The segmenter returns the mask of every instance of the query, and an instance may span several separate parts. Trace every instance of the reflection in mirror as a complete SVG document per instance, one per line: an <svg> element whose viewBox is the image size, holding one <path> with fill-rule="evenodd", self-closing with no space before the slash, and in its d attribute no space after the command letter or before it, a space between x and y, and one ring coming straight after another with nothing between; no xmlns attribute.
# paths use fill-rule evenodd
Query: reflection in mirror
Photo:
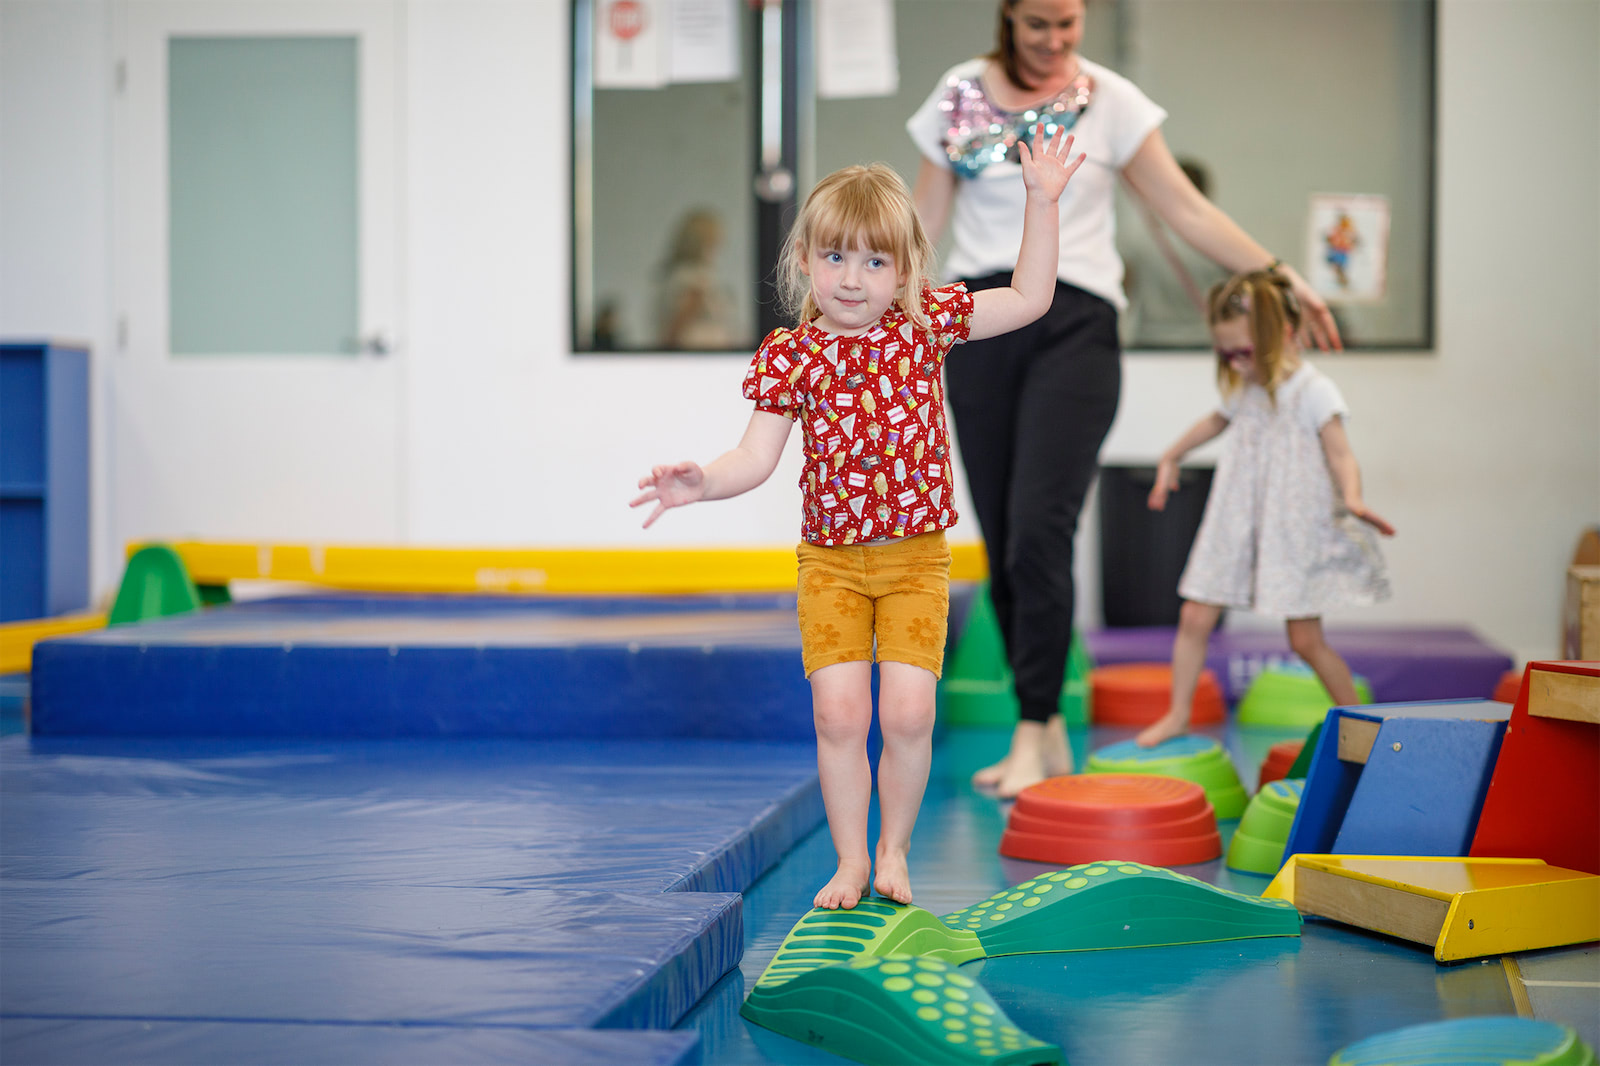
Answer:
<svg viewBox="0 0 1600 1066"><path fill-rule="evenodd" d="M1168 113L1163 136L1205 193L1259 242L1316 282L1330 299L1348 348L1400 350L1431 347L1434 0L1089 0L1080 53L1128 77ZM755 346L760 265L755 240L756 8L739 3L741 62L736 81L635 90L586 88L586 12L594 0L576 0L575 101L575 346L576 350L749 352ZM999 0L894 0L898 87L890 96L817 100L810 77L784 87L799 96L799 193L839 166L883 160L914 182L921 159L904 126L950 66L993 48ZM1121 322L1128 350L1209 348L1199 299L1222 272L1156 221L1123 183L1116 219L1130 305ZM1331 204L1380 204L1388 232L1368 231L1340 263ZM802 27L809 24L810 0L783 0L800 6Z"/></svg>

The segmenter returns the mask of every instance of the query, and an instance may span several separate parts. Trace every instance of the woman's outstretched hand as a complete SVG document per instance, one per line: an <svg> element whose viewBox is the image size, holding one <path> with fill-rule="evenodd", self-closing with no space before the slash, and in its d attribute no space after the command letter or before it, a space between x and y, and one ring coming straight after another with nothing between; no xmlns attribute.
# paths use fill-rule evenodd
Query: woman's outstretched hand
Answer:
<svg viewBox="0 0 1600 1066"><path fill-rule="evenodd" d="M1335 318L1323 297L1296 271L1286 264L1280 264L1277 269L1290 281L1292 289L1302 308L1302 341L1308 341L1322 350L1342 350L1342 343Z"/></svg>
<svg viewBox="0 0 1600 1066"><path fill-rule="evenodd" d="M1179 489L1179 467L1176 461L1163 458L1158 465L1154 484L1147 500L1148 508L1155 511L1163 511L1169 494Z"/></svg>
<svg viewBox="0 0 1600 1066"><path fill-rule="evenodd" d="M642 527L647 528L669 509L698 501L703 498L705 490L705 478L703 469L691 460L675 464L657 466L639 481L639 487L646 490L630 502L630 507L639 507L653 502L656 506L646 518Z"/></svg>
<svg viewBox="0 0 1600 1066"><path fill-rule="evenodd" d="M1081 153L1074 159L1069 155L1075 138L1059 126L1046 144L1043 138L1043 123L1036 124L1032 150L1024 140L1018 144L1024 184L1029 194L1038 194L1053 202L1058 201L1068 182L1085 159L1087 153Z"/></svg>

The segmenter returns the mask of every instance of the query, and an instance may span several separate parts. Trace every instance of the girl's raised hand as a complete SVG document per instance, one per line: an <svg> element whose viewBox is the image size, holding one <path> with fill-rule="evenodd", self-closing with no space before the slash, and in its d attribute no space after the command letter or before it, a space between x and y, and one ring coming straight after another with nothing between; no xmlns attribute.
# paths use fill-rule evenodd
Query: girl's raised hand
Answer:
<svg viewBox="0 0 1600 1066"><path fill-rule="evenodd" d="M1029 194L1039 194L1054 202L1058 200L1072 176L1087 157L1085 152L1072 159L1070 154L1074 138L1059 125L1047 144L1043 139L1043 122L1036 125L1032 148L1023 140L1018 144L1024 184Z"/></svg>
<svg viewBox="0 0 1600 1066"><path fill-rule="evenodd" d="M703 499L705 488L704 470L691 460L675 464L655 466L650 473L639 480L639 488L647 490L630 502L630 507L637 507L654 502L656 506L642 524L646 529L669 509Z"/></svg>
<svg viewBox="0 0 1600 1066"><path fill-rule="evenodd" d="M1154 484L1147 500L1149 510L1163 511L1169 494L1179 489L1178 462L1162 458L1158 465Z"/></svg>

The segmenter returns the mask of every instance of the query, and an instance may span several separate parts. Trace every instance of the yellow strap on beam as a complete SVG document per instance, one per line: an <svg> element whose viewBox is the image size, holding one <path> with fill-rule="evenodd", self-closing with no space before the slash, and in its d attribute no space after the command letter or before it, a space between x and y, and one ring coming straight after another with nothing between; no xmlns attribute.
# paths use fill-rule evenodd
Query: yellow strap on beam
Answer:
<svg viewBox="0 0 1600 1066"><path fill-rule="evenodd" d="M33 647L39 640L106 627L107 615L102 612L83 612L42 619L17 621L0 624L0 674L30 672Z"/></svg>
<svg viewBox="0 0 1600 1066"><path fill-rule="evenodd" d="M674 594L789 590L796 584L796 561L793 548L712 549L468 549L183 541L172 543L196 585L221 585L233 580L271 579L366 591L423 592L605 593ZM952 544L952 580L980 580L988 574L981 543ZM145 544L129 544L129 555Z"/></svg>

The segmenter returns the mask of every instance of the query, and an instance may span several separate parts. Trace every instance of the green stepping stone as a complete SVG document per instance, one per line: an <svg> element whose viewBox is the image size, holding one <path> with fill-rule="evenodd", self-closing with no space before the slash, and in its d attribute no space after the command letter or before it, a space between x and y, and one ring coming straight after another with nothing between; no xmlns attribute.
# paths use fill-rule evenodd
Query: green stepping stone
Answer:
<svg viewBox="0 0 1600 1066"><path fill-rule="evenodd" d="M202 608L202 600L181 559L174 549L165 545L146 545L129 558L118 593L108 616L108 625L120 625L197 611Z"/></svg>
<svg viewBox="0 0 1600 1066"><path fill-rule="evenodd" d="M1248 796L1227 753L1215 739L1200 735L1185 735L1172 738L1149 748L1141 747L1133 740L1110 745L1090 755L1084 772L1092 773L1137 773L1165 775L1191 781L1202 787L1219 820L1239 818L1247 804Z"/></svg>
<svg viewBox="0 0 1600 1066"><path fill-rule="evenodd" d="M1284 779L1267 784L1251 799L1230 842L1225 861L1227 868L1253 873L1275 875L1282 865L1283 854L1303 790L1304 781L1299 779Z"/></svg>
<svg viewBox="0 0 1600 1066"><path fill-rule="evenodd" d="M969 931L950 928L925 909L869 896L852 909L812 909L792 928L757 984L759 989L822 966L851 961L860 956L878 956L899 952L958 964L985 956L977 936Z"/></svg>
<svg viewBox="0 0 1600 1066"><path fill-rule="evenodd" d="M1267 899L1232 892L1166 869L1133 862L1105 861L1078 865L1036 877L942 918L951 928L975 931L988 956L1113 948L1159 946L1272 936L1299 936L1302 922L1298 911L1287 900Z"/></svg>
<svg viewBox="0 0 1600 1066"><path fill-rule="evenodd" d="M1045 1066L1064 1062L1060 1048L1032 1037L1013 1024L978 983L941 959L896 952L882 956L858 953L848 961L827 963L769 983L770 968L747 998L740 1013L753 1023L846 1058L867 1064L916 1063L931 1066L997 1063L1007 1066Z"/></svg>
<svg viewBox="0 0 1600 1066"><path fill-rule="evenodd" d="M1308 728L1322 721L1335 701L1312 670L1305 666L1295 664L1264 669L1254 678L1238 706L1237 722L1240 726L1272 728ZM1374 700L1371 686L1365 678L1356 675L1354 681L1360 704L1369 704Z"/></svg>
<svg viewBox="0 0 1600 1066"><path fill-rule="evenodd" d="M1544 1021L1507 1016L1484 1016L1422 1024L1375 1035L1341 1049L1329 1061L1329 1066L1596 1066L1595 1052L1570 1027Z"/></svg>

